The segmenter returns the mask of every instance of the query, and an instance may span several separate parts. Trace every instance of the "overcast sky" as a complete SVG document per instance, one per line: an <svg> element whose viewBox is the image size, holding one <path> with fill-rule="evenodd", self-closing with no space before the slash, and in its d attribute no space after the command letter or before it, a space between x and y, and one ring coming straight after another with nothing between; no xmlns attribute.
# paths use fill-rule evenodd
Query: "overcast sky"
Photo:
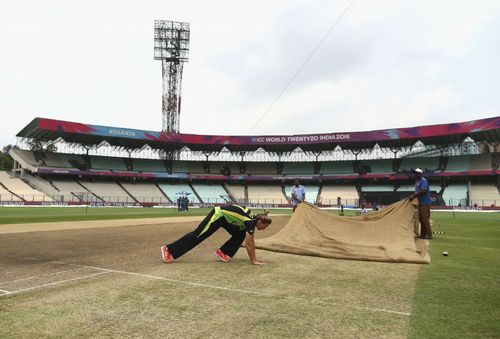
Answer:
<svg viewBox="0 0 500 339"><path fill-rule="evenodd" d="M256 129L251 129L317 45L351 0L161 1L51 1L0 1L0 146L15 142L15 134L36 116L93 124L161 131L161 62L153 60L153 32L155 19L187 21L191 24L190 58L184 69L180 130L184 133L237 135L246 134L298 134L358 131L464 121L500 115L500 43L500 1L456 0L451 1L355 0L346 14L305 66L292 84Z"/></svg>

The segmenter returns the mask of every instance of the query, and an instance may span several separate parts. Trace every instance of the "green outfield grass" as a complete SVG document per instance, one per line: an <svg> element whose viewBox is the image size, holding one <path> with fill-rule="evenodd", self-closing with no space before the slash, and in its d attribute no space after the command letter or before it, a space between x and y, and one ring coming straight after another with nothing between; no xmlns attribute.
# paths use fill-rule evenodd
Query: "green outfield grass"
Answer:
<svg viewBox="0 0 500 339"><path fill-rule="evenodd" d="M436 234L431 242L430 251L432 263L421 268L414 300L410 333L410 338L500 338L500 213L455 213L455 219L451 213L435 213L430 216L434 221L433 231L444 231L444 235ZM447 251L449 256L442 256L443 251Z"/></svg>
<svg viewBox="0 0 500 339"><path fill-rule="evenodd" d="M200 216L208 214L210 208L192 208L187 212L179 212L174 208L137 208L91 207L87 208L83 207L0 207L0 224L34 223L47 222L79 221L98 220L128 219L147 218L156 218L178 216ZM287 215L292 213L292 209L270 209L271 214ZM355 211L349 211L345 210L345 215L355 215ZM263 211L262 209L253 209L254 213L259 213ZM338 210L332 210L331 213L339 214Z"/></svg>
<svg viewBox="0 0 500 339"><path fill-rule="evenodd" d="M92 207L86 208L80 207L0 207L0 224L34 223L47 222L79 221L98 220L128 219L149 218L156 218L180 216L202 216L208 214L210 208L193 208L186 212L179 212L173 208L118 208L108 207L104 208ZM282 210L270 210L274 214L291 214L291 210L284 209ZM262 212L262 208L253 210L257 213Z"/></svg>
<svg viewBox="0 0 500 339"><path fill-rule="evenodd" d="M156 218L178 216L189 216L204 215L208 213L209 209L201 208L191 209L187 212L179 212L173 208L121 208L105 207L107 208L91 207L87 208L83 207L0 207L0 224L32 223L49 222L75 221L98 220L126 219L141 218Z"/></svg>

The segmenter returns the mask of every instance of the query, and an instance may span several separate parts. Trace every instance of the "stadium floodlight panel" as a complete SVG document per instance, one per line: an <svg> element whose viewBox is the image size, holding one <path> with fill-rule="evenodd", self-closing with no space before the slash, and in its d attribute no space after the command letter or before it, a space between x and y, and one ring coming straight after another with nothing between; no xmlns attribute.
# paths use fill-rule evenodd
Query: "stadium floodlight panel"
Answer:
<svg viewBox="0 0 500 339"><path fill-rule="evenodd" d="M166 20L155 20L154 41L154 59L180 62L178 61L186 62L188 61L189 51L190 29L189 23L185 22L178 22Z"/></svg>

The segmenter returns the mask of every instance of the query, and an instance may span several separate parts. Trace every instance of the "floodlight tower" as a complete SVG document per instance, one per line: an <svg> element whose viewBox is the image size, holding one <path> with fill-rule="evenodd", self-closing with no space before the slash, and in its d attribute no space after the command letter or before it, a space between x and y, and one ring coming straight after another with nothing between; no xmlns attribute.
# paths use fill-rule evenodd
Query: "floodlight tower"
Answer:
<svg viewBox="0 0 500 339"><path fill-rule="evenodd" d="M163 20L155 20L154 41L154 60L162 60L163 99L162 97L162 131L172 133L179 133L179 125L181 102L181 85L182 79L183 63L188 61L190 33L190 28L189 23Z"/></svg>

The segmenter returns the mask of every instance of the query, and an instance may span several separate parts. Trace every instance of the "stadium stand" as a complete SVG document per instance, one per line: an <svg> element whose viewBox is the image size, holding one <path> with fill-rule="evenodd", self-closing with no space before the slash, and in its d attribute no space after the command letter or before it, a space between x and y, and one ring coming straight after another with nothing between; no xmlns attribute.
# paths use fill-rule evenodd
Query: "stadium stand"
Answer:
<svg viewBox="0 0 500 339"><path fill-rule="evenodd" d="M188 196L190 202L195 203L200 203L199 199L188 184L182 184L164 183L160 183L159 186L163 192L167 195L170 200L175 203L176 202L180 192L185 192L189 193Z"/></svg>
<svg viewBox="0 0 500 339"><path fill-rule="evenodd" d="M286 162L284 163L283 164L283 169L282 174L287 175L310 175L314 174L313 162Z"/></svg>
<svg viewBox="0 0 500 339"><path fill-rule="evenodd" d="M15 177L11 177L9 173L4 171L0 171L0 183L9 191L20 197L24 200L29 201L46 201L50 202L53 199L44 194L44 193L34 189L20 179Z"/></svg>
<svg viewBox="0 0 500 339"><path fill-rule="evenodd" d="M411 183L413 184L402 184L398 186L396 191L401 192L414 192L415 190L415 184ZM432 183L430 183L430 190L439 192L441 188Z"/></svg>
<svg viewBox="0 0 500 339"><path fill-rule="evenodd" d="M196 184L191 185L204 203L226 203L231 202L227 192L225 190L221 185Z"/></svg>
<svg viewBox="0 0 500 339"><path fill-rule="evenodd" d="M42 163L42 161L37 161L33 152L32 151L17 149L15 149L12 151L19 155L21 159L22 159L28 164L34 166L41 165Z"/></svg>
<svg viewBox="0 0 500 339"><path fill-rule="evenodd" d="M238 162L227 162L213 161L215 162L210 162L209 165L210 173L215 174L237 175L240 174L240 163Z"/></svg>
<svg viewBox="0 0 500 339"><path fill-rule="evenodd" d="M243 185L232 184L228 184L227 187L229 191L228 193L230 193L238 203L246 203L247 200L245 192L245 186Z"/></svg>
<svg viewBox="0 0 500 339"><path fill-rule="evenodd" d="M322 188L320 200L322 204L337 205L337 198L340 197L342 205L358 205L359 195L355 186L356 185L324 185Z"/></svg>
<svg viewBox="0 0 500 339"><path fill-rule="evenodd" d="M394 191L394 187L391 185L363 185L361 188L362 192L390 192Z"/></svg>
<svg viewBox="0 0 500 339"><path fill-rule="evenodd" d="M470 163L469 170L491 170L492 168L492 159L491 154L479 154L477 155L471 155L470 158Z"/></svg>
<svg viewBox="0 0 500 339"><path fill-rule="evenodd" d="M439 167L439 157L427 157L429 158L421 157L418 158L403 158L401 163L400 170L403 171L409 171L416 168L420 168L427 172L428 171L436 171Z"/></svg>
<svg viewBox="0 0 500 339"><path fill-rule="evenodd" d="M352 161L338 161L336 162L325 162L321 163L321 168L320 173L323 174L353 174L353 165Z"/></svg>
<svg viewBox="0 0 500 339"><path fill-rule="evenodd" d="M308 202L312 204L316 204L319 190L319 186L313 185L307 185L305 186L306 192L306 202ZM287 194L290 194L290 188L288 188Z"/></svg>
<svg viewBox="0 0 500 339"><path fill-rule="evenodd" d="M452 156L454 157L449 157L448 162L446 167L446 171L454 172L467 171L469 170L470 166L470 156Z"/></svg>
<svg viewBox="0 0 500 339"><path fill-rule="evenodd" d="M201 174L205 173L202 162L196 161L187 161L187 171L188 173Z"/></svg>
<svg viewBox="0 0 500 339"><path fill-rule="evenodd" d="M88 200L92 200L92 201L96 200L91 193L76 182L77 181L68 180L52 179L51 182L53 186L59 190L59 193L62 198L62 201L69 201Z"/></svg>
<svg viewBox="0 0 500 339"><path fill-rule="evenodd" d="M447 206L466 206L467 204L468 188L467 184L458 184L452 183L447 186L444 191L442 195L444 201Z"/></svg>
<svg viewBox="0 0 500 339"><path fill-rule="evenodd" d="M248 162L246 165L246 172L247 174L256 175L275 175L277 174L276 163L272 162L265 162L261 163L255 162Z"/></svg>
<svg viewBox="0 0 500 339"><path fill-rule="evenodd" d="M3 188L3 187L0 182L0 201L7 202L17 202L21 201L21 199L7 190Z"/></svg>
<svg viewBox="0 0 500 339"><path fill-rule="evenodd" d="M283 194L282 186L272 185L247 185L248 191L248 198L250 202L255 203L285 204L287 204L289 199Z"/></svg>
<svg viewBox="0 0 500 339"><path fill-rule="evenodd" d="M133 171L152 172L166 172L166 168L164 163L162 160L144 159L134 159L132 160L133 166Z"/></svg>
<svg viewBox="0 0 500 339"><path fill-rule="evenodd" d="M360 162L360 167L368 167L368 173L392 173L394 172L392 166L392 160L364 160Z"/></svg>
<svg viewBox="0 0 500 339"><path fill-rule="evenodd" d="M482 207L487 206L496 206L500 205L500 194L498 189L495 184L490 184L472 183L470 191L470 205L477 205Z"/></svg>
<svg viewBox="0 0 500 339"><path fill-rule="evenodd" d="M51 197L55 200L59 200L55 197L61 194L60 193L50 182L49 182L37 176L29 174L28 172L24 172L22 180L25 181L29 185L35 189Z"/></svg>
<svg viewBox="0 0 500 339"><path fill-rule="evenodd" d="M413 191L412 175L406 172L417 167L430 171L427 175L437 203L443 205L442 192L447 203L467 206L469 197L489 199L498 183L500 159L498 143L500 139L500 117L457 123L373 131L305 135L259 136L228 136L184 134L167 135L163 132L141 131L41 118L35 118L17 134L21 145L32 147L31 141L36 145L51 142L64 145L64 149L76 153L106 143L102 151L114 156L104 156L47 152L43 146L36 151L21 150L19 145L8 150L14 160L13 173L47 195L56 197L58 192L65 200L79 196L93 196L84 187L70 180L77 178L98 196L116 196L118 200L150 195L153 202L167 195L175 202L177 192L184 191L191 193L190 198L195 204L218 197L225 190L232 199L248 204L269 200L269 204L288 204L288 187L282 187L284 180L296 177L306 182L307 200L313 203L317 195L321 204L335 205L339 196L343 205L356 205L360 201L365 203L390 204ZM123 150L141 150L146 146L160 157L168 150L177 155L164 160L136 159ZM227 160L228 150L232 159L238 153L237 161ZM2 192L19 193L2 186ZM440 187L442 183L453 182L445 189ZM203 155L206 160L194 160ZM162 189L155 188L161 182Z"/></svg>
<svg viewBox="0 0 500 339"><path fill-rule="evenodd" d="M165 203L169 201L160 190L156 184L152 183L137 183L121 182L122 187L138 201L141 202L152 202Z"/></svg>
<svg viewBox="0 0 500 339"><path fill-rule="evenodd" d="M175 173L188 173L188 169L187 162L183 161L176 161L172 163L172 172Z"/></svg>
<svg viewBox="0 0 500 339"><path fill-rule="evenodd" d="M91 156L91 164L93 169L114 170L127 170L127 169L126 165L122 158L113 157Z"/></svg>
<svg viewBox="0 0 500 339"><path fill-rule="evenodd" d="M135 200L115 182L104 181L100 182L80 181L78 182L83 186L89 191L96 195L104 201L107 202L134 202Z"/></svg>

